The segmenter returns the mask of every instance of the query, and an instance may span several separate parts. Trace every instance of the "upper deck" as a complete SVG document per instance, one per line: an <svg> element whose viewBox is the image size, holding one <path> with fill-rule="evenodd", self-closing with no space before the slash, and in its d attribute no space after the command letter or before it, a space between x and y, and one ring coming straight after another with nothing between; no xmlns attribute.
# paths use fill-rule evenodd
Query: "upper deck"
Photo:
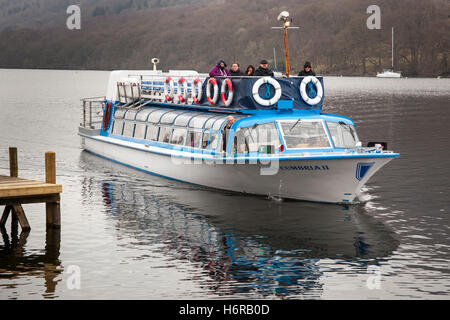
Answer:
<svg viewBox="0 0 450 320"><path fill-rule="evenodd" d="M200 74L195 71L183 70L165 72L157 71L113 71L110 76L106 98L108 102L128 104L142 99L172 107L183 108L209 109L247 113L257 113L263 111L286 110L302 110L317 113L321 112L324 99L323 77L292 77L288 78L260 77L219 77L211 78L204 74Z"/></svg>

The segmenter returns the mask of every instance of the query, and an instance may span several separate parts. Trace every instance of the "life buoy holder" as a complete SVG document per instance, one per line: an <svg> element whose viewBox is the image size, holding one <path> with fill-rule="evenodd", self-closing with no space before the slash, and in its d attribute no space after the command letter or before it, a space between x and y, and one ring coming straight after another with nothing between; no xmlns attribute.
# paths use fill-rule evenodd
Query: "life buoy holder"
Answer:
<svg viewBox="0 0 450 320"><path fill-rule="evenodd" d="M270 77L262 77L255 82L252 88L252 94L254 99L257 103L261 105L266 106L274 105L281 98L282 90L280 84L274 78ZM272 98L268 99L263 99L259 94L259 89L262 85L267 83L271 85L275 88L275 94Z"/></svg>
<svg viewBox="0 0 450 320"><path fill-rule="evenodd" d="M102 128L104 132L105 131L108 129L111 116L112 103L110 102L109 102L105 105L104 109L103 118L103 124Z"/></svg>
<svg viewBox="0 0 450 320"><path fill-rule="evenodd" d="M165 99L168 103L169 102L173 101L174 95L174 85L173 80L171 77L167 77L164 84L164 91Z"/></svg>
<svg viewBox="0 0 450 320"><path fill-rule="evenodd" d="M214 78L210 78L208 81L206 91L207 96L208 100L211 105L215 105L217 103L219 91L217 80ZM214 91L212 99L211 97L211 86L213 86Z"/></svg>
<svg viewBox="0 0 450 320"><path fill-rule="evenodd" d="M186 79L183 77L178 80L178 94L179 92L178 98L179 102L184 103L188 102L187 101L188 91L188 85Z"/></svg>
<svg viewBox="0 0 450 320"><path fill-rule="evenodd" d="M221 98L225 106L229 107L233 99L234 91L232 81L228 78L227 78L222 82L221 89ZM227 88L228 86L228 99L226 96Z"/></svg>
<svg viewBox="0 0 450 320"><path fill-rule="evenodd" d="M192 84L192 94L193 102L197 104L199 104L202 97L202 83L200 79L199 78L195 78Z"/></svg>
<svg viewBox="0 0 450 320"><path fill-rule="evenodd" d="M311 105L315 105L319 103L322 99L323 95L323 88L321 83L317 77L313 76L308 76L304 78L300 84L300 93L302 98L307 104ZM307 93L306 91L306 87L308 83L310 83L311 82L314 84L316 88L317 94L314 98L310 98Z"/></svg>

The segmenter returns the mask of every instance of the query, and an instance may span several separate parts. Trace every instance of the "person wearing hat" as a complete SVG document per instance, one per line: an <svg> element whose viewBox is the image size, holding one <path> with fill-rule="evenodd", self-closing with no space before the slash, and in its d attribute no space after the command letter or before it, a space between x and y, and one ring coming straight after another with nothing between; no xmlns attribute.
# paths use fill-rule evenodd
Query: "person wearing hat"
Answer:
<svg viewBox="0 0 450 320"><path fill-rule="evenodd" d="M308 61L306 61L304 65L304 69L303 70L299 72L298 76L316 76L315 72L312 71L311 67L311 63Z"/></svg>
<svg viewBox="0 0 450 320"><path fill-rule="evenodd" d="M262 61L261 59L260 65L256 70L255 69L254 76L268 76L273 77L274 75L273 71L269 69L268 68L268 64L267 60L263 59Z"/></svg>
<svg viewBox="0 0 450 320"><path fill-rule="evenodd" d="M210 70L209 75L211 77L230 76L230 73L226 68L227 65L223 59L220 59L214 67Z"/></svg>

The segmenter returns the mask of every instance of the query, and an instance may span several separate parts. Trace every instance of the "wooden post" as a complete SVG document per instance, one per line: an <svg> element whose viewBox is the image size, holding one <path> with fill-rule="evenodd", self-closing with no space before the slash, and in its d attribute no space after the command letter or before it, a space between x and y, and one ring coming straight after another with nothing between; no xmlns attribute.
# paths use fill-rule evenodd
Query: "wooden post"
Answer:
<svg viewBox="0 0 450 320"><path fill-rule="evenodd" d="M47 227L60 228L60 206L59 195L58 200L54 202L46 202L46 219ZM56 184L56 171L55 156L55 152L45 152L45 163L46 179L46 183L52 184Z"/></svg>
<svg viewBox="0 0 450 320"><path fill-rule="evenodd" d="M30 226L23 209L21 205L20 204L18 205L13 205L13 211L19 222L21 227L24 232L30 231Z"/></svg>
<svg viewBox="0 0 450 320"><path fill-rule="evenodd" d="M18 167L17 152L17 148L15 147L10 147L9 150L10 171L10 176L13 177L18 177Z"/></svg>

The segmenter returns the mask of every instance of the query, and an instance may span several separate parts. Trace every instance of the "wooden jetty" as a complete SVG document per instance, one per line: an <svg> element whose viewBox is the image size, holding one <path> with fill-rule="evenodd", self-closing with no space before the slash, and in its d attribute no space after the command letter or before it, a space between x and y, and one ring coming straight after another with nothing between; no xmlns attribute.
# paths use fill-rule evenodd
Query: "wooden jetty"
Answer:
<svg viewBox="0 0 450 320"><path fill-rule="evenodd" d="M0 227L4 227L10 213L12 213L12 219L13 223L19 222L23 231L29 231L30 227L24 211L21 204L38 203L46 203L46 220L47 228L60 228L61 223L60 218L60 194L62 191L62 186L56 183L55 152L47 152L45 155L45 162L46 182L20 178L18 176L17 148L9 148L10 176L0 175L0 206L5 206L0 222Z"/></svg>

